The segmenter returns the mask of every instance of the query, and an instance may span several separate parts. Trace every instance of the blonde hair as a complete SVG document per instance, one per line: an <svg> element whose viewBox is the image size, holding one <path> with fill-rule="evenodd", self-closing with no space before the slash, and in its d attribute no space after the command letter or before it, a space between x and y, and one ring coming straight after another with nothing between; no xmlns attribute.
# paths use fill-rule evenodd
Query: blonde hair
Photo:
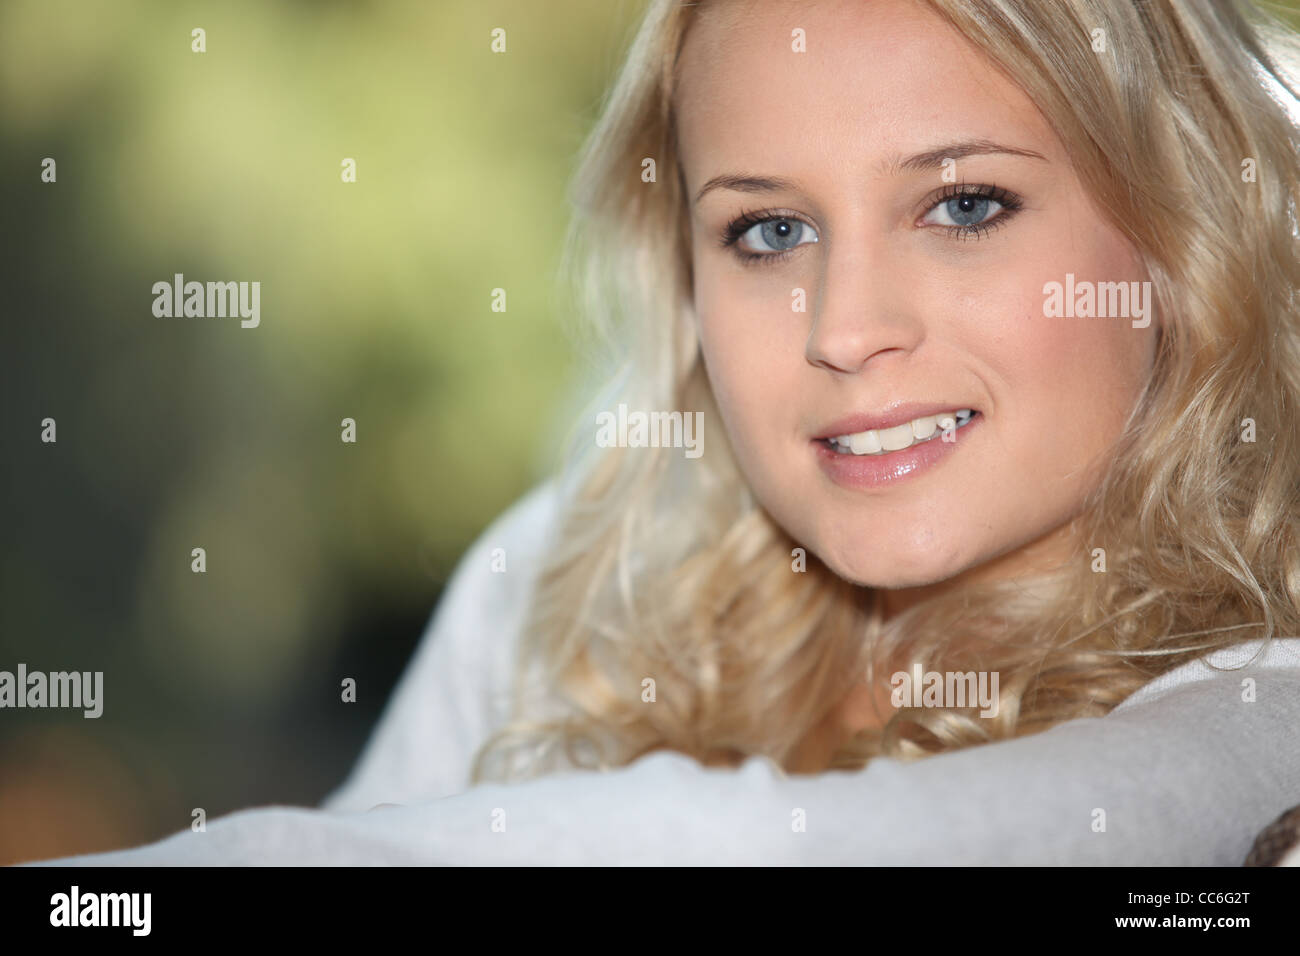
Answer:
<svg viewBox="0 0 1300 956"><path fill-rule="evenodd" d="M1026 90L1066 146L1083 184L1143 257L1164 324L1151 377L1115 447L1115 459L1078 520L1081 560L1040 579L954 587L883 623L876 591L847 583L809 554L805 573L792 573L793 542L754 499L719 428L702 458L688 460L679 449L597 448L589 429L578 433L561 476L558 525L536 584L520 646L513 719L482 745L472 779L519 779L568 765L605 769L666 748L717 766L765 755L788 771L861 767L877 754L906 759L1043 730L1066 719L1103 715L1153 676L1229 644L1300 634L1300 275L1296 218L1300 187L1300 135L1280 99L1295 89L1274 58L1296 53L1295 38L1251 8L1201 0L927 0L933 8ZM675 147L673 112L676 61L691 22L719 4L652 0L587 144L570 188L575 212L565 258L591 338L613 356L616 369L590 406L701 411L709 424L720 421L695 336L685 192ZM901 659L941 672L974 669L1000 674L997 717L955 709L898 709L881 728L862 730L814 769L800 763L801 745L849 690ZM1091 568L1091 548L1105 547L1106 574ZM641 181L644 158L657 160L656 182ZM1096 28L1106 31L1108 55L1091 49ZM1257 443L1240 440L1246 418L1255 422ZM641 699L647 676L657 685L653 706ZM1248 159L1257 181L1243 181Z"/></svg>

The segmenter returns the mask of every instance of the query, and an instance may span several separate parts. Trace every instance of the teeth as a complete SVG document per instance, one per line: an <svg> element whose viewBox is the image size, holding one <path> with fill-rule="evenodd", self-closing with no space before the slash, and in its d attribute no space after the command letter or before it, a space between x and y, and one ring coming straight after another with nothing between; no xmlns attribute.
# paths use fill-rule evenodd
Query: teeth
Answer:
<svg viewBox="0 0 1300 956"><path fill-rule="evenodd" d="M937 416L927 416L922 418L919 418L910 423L913 436L916 440L924 440L932 436L937 429Z"/></svg>
<svg viewBox="0 0 1300 956"><path fill-rule="evenodd" d="M854 454L876 454L882 452L882 443L877 431L867 431L851 436L848 442Z"/></svg>
<svg viewBox="0 0 1300 956"><path fill-rule="evenodd" d="M961 409L954 412L922 417L905 424L881 430L872 430L831 438L832 447L839 453L861 455L875 455L904 449L912 445L930 440L944 431L959 428L969 423L975 413L970 409Z"/></svg>
<svg viewBox="0 0 1300 956"><path fill-rule="evenodd" d="M901 450L911 445L914 440L911 424L906 424L880 431L880 441L883 447L887 451Z"/></svg>

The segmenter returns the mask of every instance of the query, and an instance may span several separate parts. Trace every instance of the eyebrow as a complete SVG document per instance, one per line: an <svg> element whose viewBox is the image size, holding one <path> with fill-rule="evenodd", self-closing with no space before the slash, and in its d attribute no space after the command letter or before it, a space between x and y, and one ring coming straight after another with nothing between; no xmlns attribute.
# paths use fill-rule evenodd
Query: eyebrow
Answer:
<svg viewBox="0 0 1300 956"><path fill-rule="evenodd" d="M1004 154L1047 161L1046 156L1031 150L1001 145L987 140L968 140L949 144L903 157L896 157L884 164L884 169L892 174L940 169L946 159L954 160L976 155ZM723 174L710 179L696 194L693 203L697 203L710 191L721 189L750 193L798 190L798 183L787 178L744 174Z"/></svg>

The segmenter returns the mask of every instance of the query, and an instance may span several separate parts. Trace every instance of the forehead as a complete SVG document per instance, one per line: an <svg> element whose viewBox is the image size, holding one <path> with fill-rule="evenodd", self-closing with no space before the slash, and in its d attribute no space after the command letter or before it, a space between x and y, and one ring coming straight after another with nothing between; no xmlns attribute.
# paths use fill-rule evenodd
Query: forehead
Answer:
<svg viewBox="0 0 1300 956"><path fill-rule="evenodd" d="M689 29L679 61L674 103L680 147L686 167L702 174L699 162L746 167L790 165L792 157L816 156L830 162L878 169L895 157L940 142L982 138L1013 138L1023 147L1053 152L1054 138L1048 125L1023 91L937 13L912 0L824 0L796 6L785 2L705 0ZM795 30L802 30L807 52L794 52Z"/></svg>

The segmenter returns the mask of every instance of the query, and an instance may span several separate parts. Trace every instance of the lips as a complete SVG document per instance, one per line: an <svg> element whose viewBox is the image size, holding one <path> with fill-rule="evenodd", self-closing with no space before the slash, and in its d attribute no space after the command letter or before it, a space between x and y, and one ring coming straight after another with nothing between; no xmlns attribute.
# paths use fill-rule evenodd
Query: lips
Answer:
<svg viewBox="0 0 1300 956"><path fill-rule="evenodd" d="M909 482L935 468L968 445L971 433L978 433L984 414L968 407L969 417L947 409L909 419L884 429L839 434L810 440L819 467L830 480L844 488L856 491L882 491L905 481ZM828 430L859 427L863 421L894 421L918 408L926 412L935 406L900 407L883 416L869 417L864 415L843 419Z"/></svg>
<svg viewBox="0 0 1300 956"><path fill-rule="evenodd" d="M860 413L847 416L825 425L813 436L815 440L826 440L868 431L879 431L908 424L918 419L940 415L944 413L954 414L963 409L979 412L977 408L969 403L953 402L938 403L900 403L885 412L876 414Z"/></svg>
<svg viewBox="0 0 1300 956"><path fill-rule="evenodd" d="M951 436L958 430L969 425L980 414L970 409L962 409L955 413L947 412L922 417L892 428L865 431L818 441L828 445L836 452L859 455L880 455L902 450L917 444L933 440L940 435Z"/></svg>

